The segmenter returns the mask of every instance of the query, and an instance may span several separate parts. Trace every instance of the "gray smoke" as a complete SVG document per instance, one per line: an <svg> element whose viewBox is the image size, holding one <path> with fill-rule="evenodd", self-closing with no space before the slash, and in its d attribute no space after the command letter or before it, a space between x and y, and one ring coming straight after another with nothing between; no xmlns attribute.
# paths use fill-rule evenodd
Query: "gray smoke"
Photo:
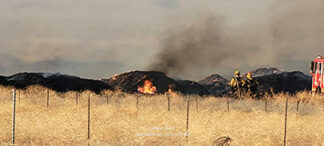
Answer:
<svg viewBox="0 0 324 146"><path fill-rule="evenodd" d="M324 18L320 14L324 14L324 2L318 0L306 1L299 0L292 2L281 2L275 3L270 9L268 16L269 20L259 20L241 25L232 26L227 23L226 17L215 16L215 14L206 15L192 20L190 24L183 23L180 25L171 25L161 43L160 51L155 57L155 61L149 65L148 69L166 72L168 75L177 77L197 79L212 73L229 73L235 69L239 69L245 72L257 67L274 66L288 70L299 70L307 72L310 60L318 54L324 54L324 43L321 42L324 40Z"/></svg>
<svg viewBox="0 0 324 146"><path fill-rule="evenodd" d="M155 70L164 72L171 76L187 78L200 78L209 74L213 71L217 71L217 70L212 69L224 64L232 67L233 68L238 68L242 66L242 62L249 63L251 56L257 56L260 51L258 47L261 43L254 37L252 32L244 36L234 36L236 35L240 35L226 26L224 18L210 15L199 19L194 23L187 26L177 27L170 28L167 33L161 44L161 50L156 57L156 59L149 67L150 70ZM253 42L250 40L256 40Z"/></svg>
<svg viewBox="0 0 324 146"><path fill-rule="evenodd" d="M199 70L199 68L205 68L219 65L223 60L231 55L235 56L238 54L231 54L232 51L235 51L227 47L225 33L223 28L223 19L217 17L211 16L206 18L201 19L194 24L192 24L184 28L171 28L167 31L167 35L163 40L161 44L162 50L158 55L156 60L151 64L150 69L153 70L162 71L172 76L176 76L180 74L186 77L197 74L196 70Z"/></svg>
<svg viewBox="0 0 324 146"><path fill-rule="evenodd" d="M50 72L54 73L58 72L64 74L73 75L82 77L87 78L99 79L100 78L106 78L114 75L114 74L122 72L124 64L116 62L110 61L83 62L71 61L58 58L54 59L28 63L20 60L11 56L5 55L0 55L0 62L1 60L0 69L0 75L6 75L8 76L18 72Z"/></svg>
<svg viewBox="0 0 324 146"><path fill-rule="evenodd" d="M144 70L148 65L150 69L164 71L173 76L191 79L197 79L215 73L226 75L231 75L234 69L239 69L243 72L260 67L274 66L285 69L301 70L307 73L310 60L318 54L324 54L323 45L324 33L323 22L324 2L319 0L292 0L288 1L276 0L247 0L241 1L207 0L203 1L191 0L153 0L135 1L97 0L91 1L81 0L57 0L51 1L30 0L26 1L0 1L0 74L10 74L26 71L41 71L71 73L93 78L102 77L108 77L112 74L133 70ZM107 67L103 64L113 64ZM120 64L125 66L120 68Z"/></svg>

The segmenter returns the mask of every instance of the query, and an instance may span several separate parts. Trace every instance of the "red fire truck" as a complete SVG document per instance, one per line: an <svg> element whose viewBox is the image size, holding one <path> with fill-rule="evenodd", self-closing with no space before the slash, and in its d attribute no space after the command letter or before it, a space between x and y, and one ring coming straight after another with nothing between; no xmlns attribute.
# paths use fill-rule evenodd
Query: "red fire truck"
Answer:
<svg viewBox="0 0 324 146"><path fill-rule="evenodd" d="M313 59L315 60L311 62L311 68L310 72L312 76L312 93L323 94L324 94L324 77L323 73L324 61L324 57L319 55L317 58Z"/></svg>

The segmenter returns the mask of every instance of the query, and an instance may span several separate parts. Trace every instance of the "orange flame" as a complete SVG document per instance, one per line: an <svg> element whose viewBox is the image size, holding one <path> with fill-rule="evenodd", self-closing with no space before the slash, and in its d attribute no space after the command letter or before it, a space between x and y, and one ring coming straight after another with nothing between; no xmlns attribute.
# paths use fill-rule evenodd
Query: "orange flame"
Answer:
<svg viewBox="0 0 324 146"><path fill-rule="evenodd" d="M114 74L112 77L112 78L114 81L117 80L117 74Z"/></svg>
<svg viewBox="0 0 324 146"><path fill-rule="evenodd" d="M170 87L168 90L168 93L173 93L173 91Z"/></svg>
<svg viewBox="0 0 324 146"><path fill-rule="evenodd" d="M156 90L156 88L151 81L147 80L145 80L144 85L143 87L138 87L138 91L145 94L155 94Z"/></svg>
<svg viewBox="0 0 324 146"><path fill-rule="evenodd" d="M170 95L175 95L177 93L172 90L176 87L175 86L174 84L169 84L168 87L169 87L168 92Z"/></svg>

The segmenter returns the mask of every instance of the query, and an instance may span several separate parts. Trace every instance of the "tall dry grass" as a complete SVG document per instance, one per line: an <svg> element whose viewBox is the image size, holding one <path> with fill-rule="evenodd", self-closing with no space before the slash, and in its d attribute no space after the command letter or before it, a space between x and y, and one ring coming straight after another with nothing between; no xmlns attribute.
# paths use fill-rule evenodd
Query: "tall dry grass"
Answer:
<svg viewBox="0 0 324 146"><path fill-rule="evenodd" d="M139 96L139 110L136 105L136 95L106 91L101 96L87 91L80 93L78 106L75 100L76 92L60 93L50 91L50 108L46 107L46 89L35 85L23 91L17 91L16 139L17 145L87 145L88 141L92 145L212 145L217 138L224 136L231 137L231 145L283 145L284 127L284 111L285 99L289 97L287 139L288 145L324 145L324 106L323 99L318 96L311 96L306 92L302 92L293 97L283 94L279 94L272 98L268 97L267 102L267 112L265 112L265 100L259 100L249 99L241 100L229 99L230 111L227 111L227 98L203 97L205 98L188 97L173 95L171 99L171 111L167 111L167 97L163 95L153 96ZM12 104L12 88L0 87L0 145L9 145L11 140ZM87 97L91 97L91 140L87 140ZM189 130L189 136L186 140L186 98L190 99ZM298 114L296 110L297 101L300 101ZM198 100L198 111L196 108Z"/></svg>

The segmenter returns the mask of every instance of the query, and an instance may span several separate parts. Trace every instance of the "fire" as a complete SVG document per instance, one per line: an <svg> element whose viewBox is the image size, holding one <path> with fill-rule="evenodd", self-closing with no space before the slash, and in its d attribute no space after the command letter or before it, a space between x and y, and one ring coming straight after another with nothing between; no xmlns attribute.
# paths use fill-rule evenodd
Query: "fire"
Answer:
<svg viewBox="0 0 324 146"><path fill-rule="evenodd" d="M117 74L114 74L112 77L112 78L114 81L117 80Z"/></svg>
<svg viewBox="0 0 324 146"><path fill-rule="evenodd" d="M174 84L171 84L167 86L169 87L168 91L168 94L173 95L175 95L177 93L172 90L176 87L175 86Z"/></svg>
<svg viewBox="0 0 324 146"><path fill-rule="evenodd" d="M168 90L168 93L173 93L173 91L170 87Z"/></svg>
<svg viewBox="0 0 324 146"><path fill-rule="evenodd" d="M138 87L138 91L145 94L155 94L156 90L156 88L151 81L147 80L145 80L144 85L143 87Z"/></svg>

